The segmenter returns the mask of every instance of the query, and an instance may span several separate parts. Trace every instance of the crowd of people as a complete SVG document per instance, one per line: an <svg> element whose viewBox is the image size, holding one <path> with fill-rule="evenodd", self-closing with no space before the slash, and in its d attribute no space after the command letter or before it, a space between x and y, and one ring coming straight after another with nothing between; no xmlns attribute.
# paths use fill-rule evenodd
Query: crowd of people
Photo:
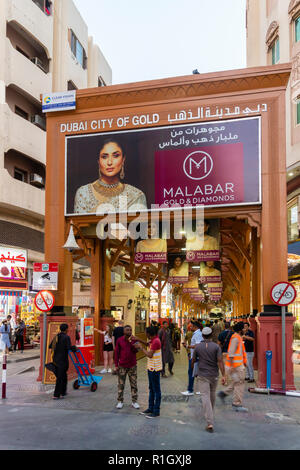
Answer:
<svg viewBox="0 0 300 470"><path fill-rule="evenodd" d="M26 327L24 321L19 317L15 323L13 316L9 315L1 322L0 333L0 351L6 354L11 354L18 349L22 354L24 350L24 334Z"/></svg>
<svg viewBox="0 0 300 470"><path fill-rule="evenodd" d="M196 394L200 394L206 421L206 429L209 433L214 431L214 409L219 375L221 371L223 389L218 393L218 397L224 402L228 396L232 394L232 407L235 411L244 412L249 411L243 405L244 386L245 381L254 382L253 362L255 337L247 321L223 322L222 320L208 321L193 319L184 322L182 330L175 324L166 320L160 324L154 320L146 330L147 341L143 341L132 334L132 327L120 321L114 329L108 324L104 331L96 329L99 334L104 335L103 347L104 367L100 373L111 373L118 376L117 409L122 409L124 405L124 392L127 375L129 380L131 392L132 407L139 410L138 397L137 352L142 351L147 358L147 370L149 386L149 396L147 409L139 413L150 419L160 416L161 395L160 378L171 377L174 373L174 353L180 351L181 344L186 350L188 358L188 389L181 394L189 396L194 394L195 379L199 385ZM66 394L68 361L68 351L72 349L70 339L67 335L67 325L62 324L61 332L50 346L53 351L53 361L59 370L53 399L63 398ZM165 374L167 365L169 374ZM182 334L184 338L181 343Z"/></svg>

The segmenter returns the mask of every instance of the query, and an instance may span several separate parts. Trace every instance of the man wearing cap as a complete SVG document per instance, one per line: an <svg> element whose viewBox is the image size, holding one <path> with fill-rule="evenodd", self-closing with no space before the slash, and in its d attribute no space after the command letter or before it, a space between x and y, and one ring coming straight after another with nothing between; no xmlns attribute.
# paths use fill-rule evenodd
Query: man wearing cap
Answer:
<svg viewBox="0 0 300 470"><path fill-rule="evenodd" d="M244 391L245 371L245 367L247 363L247 356L242 338L244 327L244 322L238 322L233 326L234 334L231 336L225 363L226 376L230 377L231 382L224 391L220 391L218 395L223 401L233 391L233 401L232 406L234 410L239 411L246 412L249 410L242 406Z"/></svg>
<svg viewBox="0 0 300 470"><path fill-rule="evenodd" d="M189 359L188 378L188 386L187 391L181 392L181 394L188 396L194 395L194 390L193 392L194 384L194 377L192 364L193 354L195 348L197 344L198 344L203 340L202 335L200 327L202 326L199 322L191 320L191 325L190 327L193 332L193 337L192 335L191 343L189 347L189 351L188 355ZM200 394L200 391L195 393ZM183 346L187 347L185 344Z"/></svg>
<svg viewBox="0 0 300 470"><path fill-rule="evenodd" d="M209 432L213 432L214 420L214 412L213 414L216 396L216 390L218 382L219 370L220 369L222 376L222 383L225 384L226 380L225 373L225 369L223 361L221 348L213 340L213 333L211 327L205 327L202 331L203 341L199 344L196 345L193 356L192 363L193 369L196 363L195 372L195 376L198 376L201 398L205 417L207 424L206 430Z"/></svg>

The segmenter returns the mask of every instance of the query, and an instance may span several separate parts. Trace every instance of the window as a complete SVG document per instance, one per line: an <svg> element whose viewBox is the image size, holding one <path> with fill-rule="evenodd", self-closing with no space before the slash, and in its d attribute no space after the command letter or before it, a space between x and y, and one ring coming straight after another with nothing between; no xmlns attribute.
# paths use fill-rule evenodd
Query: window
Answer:
<svg viewBox="0 0 300 470"><path fill-rule="evenodd" d="M280 59L280 45L278 37L274 42L272 48L271 47L272 55L272 65L274 65L278 63Z"/></svg>
<svg viewBox="0 0 300 470"><path fill-rule="evenodd" d="M52 15L51 14L52 6L52 2L49 0L33 0L34 3L48 16Z"/></svg>
<svg viewBox="0 0 300 470"><path fill-rule="evenodd" d="M297 19L296 17L295 24L295 40L297 43L300 39L300 15Z"/></svg>
<svg viewBox="0 0 300 470"><path fill-rule="evenodd" d="M21 117L27 120L29 120L29 114L25 111L19 107L17 106L15 106L15 113Z"/></svg>
<svg viewBox="0 0 300 470"><path fill-rule="evenodd" d="M86 69L86 65L87 59L84 48L83 47L71 29L71 49L73 54L76 58L79 63L82 67L82 68Z"/></svg>
<svg viewBox="0 0 300 470"><path fill-rule="evenodd" d="M28 183L27 182L27 173L26 171L15 168L14 171L14 178L20 181Z"/></svg>
<svg viewBox="0 0 300 470"><path fill-rule="evenodd" d="M16 50L23 55L28 59L30 59L29 55L23 51L20 47L16 46Z"/></svg>
<svg viewBox="0 0 300 470"><path fill-rule="evenodd" d="M106 84L102 77L100 75L98 78L98 87L106 86Z"/></svg>
<svg viewBox="0 0 300 470"><path fill-rule="evenodd" d="M70 80L68 81L68 85L67 87L68 91L75 90L77 90L77 88L75 84Z"/></svg>
<svg viewBox="0 0 300 470"><path fill-rule="evenodd" d="M297 125L300 124L300 102L298 102L297 105Z"/></svg>
<svg viewBox="0 0 300 470"><path fill-rule="evenodd" d="M298 206L297 199L295 202L295 200L289 205L288 210L288 241L291 241L299 238L298 221Z"/></svg>

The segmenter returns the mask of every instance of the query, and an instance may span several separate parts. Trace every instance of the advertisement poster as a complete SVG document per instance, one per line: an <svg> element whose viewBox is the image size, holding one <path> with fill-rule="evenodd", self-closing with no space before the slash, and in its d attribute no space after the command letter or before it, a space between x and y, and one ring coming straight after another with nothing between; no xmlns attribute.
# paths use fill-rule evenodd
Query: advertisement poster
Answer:
<svg viewBox="0 0 300 470"><path fill-rule="evenodd" d="M219 262L208 261L206 262L201 262L200 267L200 283L202 284L213 283L217 283L221 282L222 278L221 275L222 275Z"/></svg>
<svg viewBox="0 0 300 470"><path fill-rule="evenodd" d="M219 242L219 219L207 219L195 221L195 226L193 234L187 235L186 246L186 259L190 262L215 261L220 259Z"/></svg>
<svg viewBox="0 0 300 470"><path fill-rule="evenodd" d="M188 282L186 282L183 286L183 293L187 293L194 294L198 293L199 289L198 279L198 275L191 273L190 272Z"/></svg>
<svg viewBox="0 0 300 470"><path fill-rule="evenodd" d="M26 280L27 258L27 250L9 248L0 246L0 279L19 280Z"/></svg>
<svg viewBox="0 0 300 470"><path fill-rule="evenodd" d="M136 248L135 263L139 264L146 263L167 263L167 241L163 239L146 239L138 242Z"/></svg>
<svg viewBox="0 0 300 470"><path fill-rule="evenodd" d="M169 273L168 282L172 284L182 284L188 282L189 278L189 265L185 260L183 256L175 255L169 255L168 259L170 268Z"/></svg>
<svg viewBox="0 0 300 470"><path fill-rule="evenodd" d="M204 302L205 298L204 292L202 290L198 289L198 292L194 293L191 294L191 298L195 301L202 302Z"/></svg>
<svg viewBox="0 0 300 470"><path fill-rule="evenodd" d="M261 203L260 176L260 117L238 119L145 129L67 136L66 141L65 215L84 215L111 212L131 212L162 209L170 209L203 205L213 207Z"/></svg>
<svg viewBox="0 0 300 470"><path fill-rule="evenodd" d="M86 318L83 320L84 324L84 345L93 345L94 343L94 322L92 318Z"/></svg>

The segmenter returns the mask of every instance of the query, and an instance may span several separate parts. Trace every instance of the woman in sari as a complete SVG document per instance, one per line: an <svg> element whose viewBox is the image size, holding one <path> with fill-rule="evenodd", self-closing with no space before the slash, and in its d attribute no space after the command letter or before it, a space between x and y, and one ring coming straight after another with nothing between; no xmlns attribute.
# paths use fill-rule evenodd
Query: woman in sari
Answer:
<svg viewBox="0 0 300 470"><path fill-rule="evenodd" d="M142 191L135 187L121 182L125 177L125 154L122 146L116 140L106 140L99 151L99 177L96 181L80 187L77 191L75 196L74 213L79 214L91 213L96 214L97 210L101 210L101 205L112 205L116 211L126 212L130 210L134 211L147 210L147 204L145 195Z"/></svg>

